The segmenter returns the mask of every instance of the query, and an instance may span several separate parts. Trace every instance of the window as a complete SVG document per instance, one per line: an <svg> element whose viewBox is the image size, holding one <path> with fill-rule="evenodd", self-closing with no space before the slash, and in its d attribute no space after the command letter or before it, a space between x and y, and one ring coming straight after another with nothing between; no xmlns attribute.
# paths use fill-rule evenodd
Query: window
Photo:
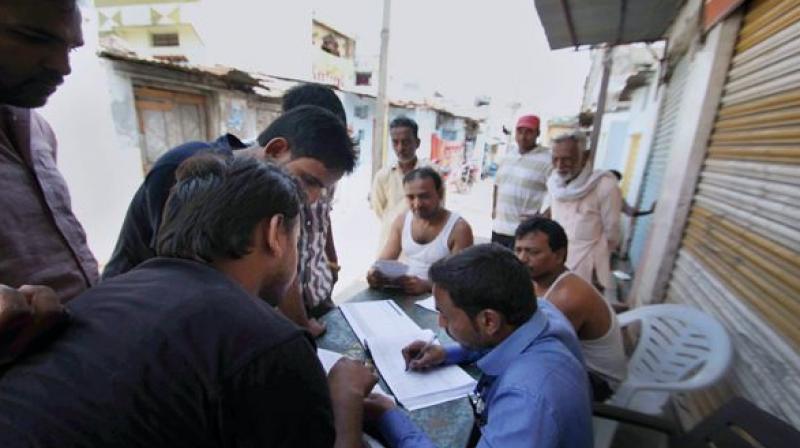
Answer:
<svg viewBox="0 0 800 448"><path fill-rule="evenodd" d="M151 36L151 42L153 47L175 47L180 45L178 33L152 33Z"/></svg>

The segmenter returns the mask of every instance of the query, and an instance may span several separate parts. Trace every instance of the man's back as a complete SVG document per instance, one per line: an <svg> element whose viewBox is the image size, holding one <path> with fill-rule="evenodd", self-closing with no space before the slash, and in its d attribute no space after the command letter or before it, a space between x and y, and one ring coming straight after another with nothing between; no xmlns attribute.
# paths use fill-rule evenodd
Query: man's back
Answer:
<svg viewBox="0 0 800 448"><path fill-rule="evenodd" d="M31 355L9 370L0 381L0 447L37 446L209 446L331 446L334 436L326 379L306 336L268 305L250 296L220 272L200 263L164 258L152 260L124 276L106 282L70 302L73 322L63 335L40 353Z"/></svg>
<svg viewBox="0 0 800 448"><path fill-rule="evenodd" d="M527 446L534 441L536 446L559 447L591 447L591 411L589 389L578 342L567 319L552 305L540 300L539 309L531 320L518 329L515 333L477 363L485 375L496 375L487 395L488 426L492 426L491 430L483 432L483 438L478 446Z"/></svg>
<svg viewBox="0 0 800 448"><path fill-rule="evenodd" d="M155 257L155 236L160 225L164 206L171 188L176 183L175 172L183 161L199 153L209 151L225 155L231 155L233 150L247 146L232 134L226 134L212 142L189 142L173 148L162 155L155 163L132 199L127 212L113 253L103 272L103 278L107 279L127 272L146 260Z"/></svg>

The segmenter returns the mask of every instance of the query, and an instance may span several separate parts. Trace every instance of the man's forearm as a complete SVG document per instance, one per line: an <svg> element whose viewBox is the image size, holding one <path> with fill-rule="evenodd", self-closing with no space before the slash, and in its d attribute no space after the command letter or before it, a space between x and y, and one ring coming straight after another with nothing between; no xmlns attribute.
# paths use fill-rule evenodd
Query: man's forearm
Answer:
<svg viewBox="0 0 800 448"><path fill-rule="evenodd" d="M335 448L358 448L362 446L361 436L362 432L363 410L363 397L350 393L338 391L332 391L332 400L336 433Z"/></svg>

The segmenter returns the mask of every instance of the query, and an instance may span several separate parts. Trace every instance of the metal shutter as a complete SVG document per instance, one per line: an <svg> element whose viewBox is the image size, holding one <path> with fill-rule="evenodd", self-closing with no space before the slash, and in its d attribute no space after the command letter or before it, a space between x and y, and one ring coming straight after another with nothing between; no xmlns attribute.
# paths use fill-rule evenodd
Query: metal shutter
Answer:
<svg viewBox="0 0 800 448"><path fill-rule="evenodd" d="M692 304L718 317L733 337L738 356L728 382L710 393L694 394L679 401L681 413L690 422L709 412L731 394L742 395L795 426L800 426L800 275L800 3L796 0L766 0L751 2L741 28L693 204L667 294L667 301Z"/></svg>
<svg viewBox="0 0 800 448"><path fill-rule="evenodd" d="M664 93L665 96L660 107L658 124L646 165L642 183L640 198L637 202L637 206L641 208L649 208L659 197L663 178L667 165L681 102L688 77L690 61L688 56L684 55L678 62ZM642 257L649 233L652 215L648 215L635 219L630 254L632 266L637 267Z"/></svg>

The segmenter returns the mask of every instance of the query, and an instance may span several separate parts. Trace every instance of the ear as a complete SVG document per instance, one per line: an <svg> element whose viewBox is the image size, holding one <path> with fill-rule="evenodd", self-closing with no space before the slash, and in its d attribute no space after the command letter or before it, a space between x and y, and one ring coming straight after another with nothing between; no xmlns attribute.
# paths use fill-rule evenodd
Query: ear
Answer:
<svg viewBox="0 0 800 448"><path fill-rule="evenodd" d="M478 325L482 333L488 337L494 337L502 327L503 321L502 315L493 309L485 309L480 311L476 317Z"/></svg>
<svg viewBox="0 0 800 448"><path fill-rule="evenodd" d="M262 220L263 238L265 242L265 248L277 258L282 257L286 250L287 239L285 237L285 216L281 214L276 214L270 218Z"/></svg>
<svg viewBox="0 0 800 448"><path fill-rule="evenodd" d="M567 254L567 248L565 247L557 250L555 253L560 260L562 264L566 264Z"/></svg>
<svg viewBox="0 0 800 448"><path fill-rule="evenodd" d="M263 148L267 159L277 163L282 163L288 161L291 157L291 148L287 139L282 137L278 137L270 140Z"/></svg>

